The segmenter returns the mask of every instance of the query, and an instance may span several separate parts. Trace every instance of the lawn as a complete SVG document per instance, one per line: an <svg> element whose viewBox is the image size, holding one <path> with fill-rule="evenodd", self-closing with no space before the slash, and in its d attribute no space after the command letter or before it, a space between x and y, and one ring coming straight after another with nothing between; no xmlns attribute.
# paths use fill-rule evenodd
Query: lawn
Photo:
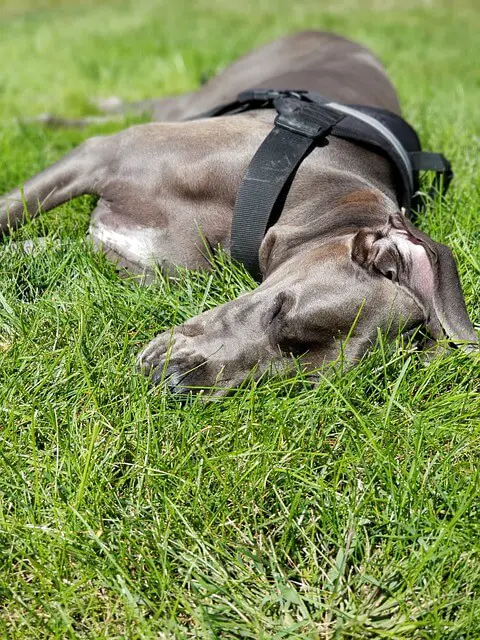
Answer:
<svg viewBox="0 0 480 640"><path fill-rule="evenodd" d="M192 396L181 403L162 388L153 389L134 371L135 354L158 332L249 289L250 279L220 256L212 274L185 273L175 282L159 278L148 289L119 278L110 263L84 246L83 239L94 200L85 197L27 224L12 240L48 236L48 246L35 257L10 251L8 238L0 248L0 638L305 638L480 639L480 360L457 351L426 363L411 345L378 343L355 369L323 380L315 389L302 377L249 383L229 397L208 402ZM283 0L113 1L3 0L0 9L0 192L13 188L90 135L117 130L119 124L80 130L48 130L21 120L47 111L71 117L95 112L88 99L116 95L132 100L191 89L251 46L301 28L331 29L366 43L380 55L399 91L406 116L418 130L425 148L445 152L457 172L450 194L421 217L419 225L437 240L451 245L457 258L470 314L479 328L480 260L480 78L479 51L480 13L470 0L287 1Z"/></svg>

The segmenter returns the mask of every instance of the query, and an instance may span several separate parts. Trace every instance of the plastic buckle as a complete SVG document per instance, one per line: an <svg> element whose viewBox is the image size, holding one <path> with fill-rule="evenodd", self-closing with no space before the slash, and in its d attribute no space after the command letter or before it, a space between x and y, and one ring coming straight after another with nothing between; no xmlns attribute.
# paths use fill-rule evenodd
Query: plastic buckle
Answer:
<svg viewBox="0 0 480 640"><path fill-rule="evenodd" d="M278 91L271 90L258 88L244 91L238 94L237 99L240 102L266 102L274 99L280 95Z"/></svg>
<svg viewBox="0 0 480 640"><path fill-rule="evenodd" d="M277 108L279 112L275 120L275 125L287 130L313 139L327 136L334 125L344 117L344 114L339 114L327 108L312 102L299 101L297 107L293 109L289 109L282 112L280 104Z"/></svg>
<svg viewBox="0 0 480 640"><path fill-rule="evenodd" d="M278 90L258 88L246 90L238 94L237 101L241 103L248 102L260 102L260 103L273 101L278 98L295 98L301 100L303 100L308 91L304 90Z"/></svg>

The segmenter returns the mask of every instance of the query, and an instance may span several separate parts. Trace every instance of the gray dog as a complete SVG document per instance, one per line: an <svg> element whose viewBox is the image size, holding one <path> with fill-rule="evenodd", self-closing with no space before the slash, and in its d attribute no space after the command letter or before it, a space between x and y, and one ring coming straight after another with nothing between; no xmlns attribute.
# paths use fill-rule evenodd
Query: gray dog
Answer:
<svg viewBox="0 0 480 640"><path fill-rule="evenodd" d="M435 339L444 337L468 347L479 341L468 317L452 252L415 229L400 210L392 166L383 156L354 143L332 137L327 145L313 151L301 165L286 199L281 216L267 231L258 253L263 281L258 288L154 338L139 356L140 368L156 382L165 377L174 391L215 386L219 393L242 382L253 370L257 377L267 370L290 370L294 352L309 371L337 359L341 352L347 362L355 363L377 339L378 328L390 337L424 324ZM127 106L126 110L148 111L156 122L135 126L114 135L91 138L60 160L25 183L22 193L17 189L0 200L0 229L5 233L23 223L26 216L51 209L84 193L100 197L92 215L89 234L94 243L120 266L141 274L158 264L168 274L178 265L194 269L210 268L204 245L230 250L232 214L239 185L254 154L272 128L275 111L267 108L224 117L191 119L219 104L233 101L240 91L259 86L280 89L310 89L340 103L368 105L399 113L399 100L380 63L367 49L338 36L315 32L304 32L279 40L241 58L195 93Z"/></svg>

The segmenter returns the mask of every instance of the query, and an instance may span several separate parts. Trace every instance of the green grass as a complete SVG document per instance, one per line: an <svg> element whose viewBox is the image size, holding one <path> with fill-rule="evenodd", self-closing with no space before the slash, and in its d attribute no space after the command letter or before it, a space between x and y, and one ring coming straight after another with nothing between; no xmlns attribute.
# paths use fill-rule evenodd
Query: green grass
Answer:
<svg viewBox="0 0 480 640"><path fill-rule="evenodd" d="M426 364L408 344L393 350L380 342L357 368L312 387L301 377L248 384L230 397L208 403L192 397L182 405L162 388L152 389L134 371L135 354L155 333L233 297L249 286L248 279L221 261L212 274L185 274L175 283L160 278L148 289L120 279L105 259L90 252L82 242L93 200L84 197L29 224L12 239L50 236L52 244L34 258L0 248L0 638L415 638L480 639L480 544L479 469L480 439L480 360L455 352ZM12 188L88 136L115 128L51 132L15 119L48 111L69 116L93 113L88 97L116 94L132 100L190 88L253 45L302 27L333 29L366 43L380 55L399 89L406 115L418 129L425 147L444 151L453 161L457 177L445 204L438 203L419 223L434 238L452 245L458 260L469 310L479 326L480 112L478 50L480 15L472 2L355 1L319 2L204 0L113 2L5 1L0 32L0 192Z"/></svg>

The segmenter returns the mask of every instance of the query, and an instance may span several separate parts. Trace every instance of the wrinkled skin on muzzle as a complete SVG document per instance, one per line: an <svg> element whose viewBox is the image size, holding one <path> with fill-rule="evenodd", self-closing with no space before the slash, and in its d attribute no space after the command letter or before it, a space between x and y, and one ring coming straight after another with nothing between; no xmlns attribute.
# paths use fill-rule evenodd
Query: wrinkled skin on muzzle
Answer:
<svg viewBox="0 0 480 640"><path fill-rule="evenodd" d="M151 375L155 384L165 379L173 391L181 392L189 388L213 388L216 395L236 386L251 375L258 377L266 371L287 373L296 366L291 354L298 356L306 372L318 369L342 356L347 363L356 363L376 340L379 330L391 337L426 323L439 338L446 326L456 339L476 343L477 337L465 313L458 305L451 311L440 290L442 283L437 272L442 269L434 246L441 247L429 239L433 249L425 248L423 237L411 234L399 213L384 229L365 230L336 239L296 255L276 268L257 289L219 307L208 311L155 338L139 356L139 365L143 372ZM448 278L458 278L453 259L447 264Z"/></svg>

